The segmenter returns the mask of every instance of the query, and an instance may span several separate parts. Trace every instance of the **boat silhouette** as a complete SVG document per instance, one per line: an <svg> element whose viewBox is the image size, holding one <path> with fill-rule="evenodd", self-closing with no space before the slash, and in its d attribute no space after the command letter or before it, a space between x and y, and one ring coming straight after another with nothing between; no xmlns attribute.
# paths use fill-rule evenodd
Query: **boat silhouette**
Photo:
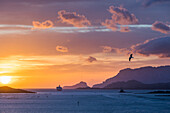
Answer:
<svg viewBox="0 0 170 113"><path fill-rule="evenodd" d="M62 91L62 87L59 85L60 86L56 87L57 91Z"/></svg>

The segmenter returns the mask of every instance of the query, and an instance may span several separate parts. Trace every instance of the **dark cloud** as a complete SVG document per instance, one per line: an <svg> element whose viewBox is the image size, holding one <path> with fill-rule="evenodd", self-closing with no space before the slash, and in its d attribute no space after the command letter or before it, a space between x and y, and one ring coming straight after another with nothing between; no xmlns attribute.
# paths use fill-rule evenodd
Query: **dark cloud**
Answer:
<svg viewBox="0 0 170 113"><path fill-rule="evenodd" d="M106 26L108 28L114 30L112 31L116 31L118 28L117 26L118 24L121 25L137 24L138 22L138 20L135 15L131 13L126 9L122 7L120 7L110 6L108 11L112 14L112 18L111 16L112 19L106 19L105 22L102 23L102 25ZM129 28L127 31L127 28L126 28L126 32L129 31ZM123 33L125 30L125 29L123 29Z"/></svg>
<svg viewBox="0 0 170 113"><path fill-rule="evenodd" d="M93 61L97 61L98 60L94 57L90 56L85 60L88 61L90 63L95 62Z"/></svg>
<svg viewBox="0 0 170 113"><path fill-rule="evenodd" d="M136 53L147 56L151 55L155 55L161 57L161 58L164 57L170 57L170 37L164 37L162 38L156 38L149 40L147 40L143 43L141 43L131 47L133 52Z"/></svg>
<svg viewBox="0 0 170 113"><path fill-rule="evenodd" d="M155 38L148 40L144 41L146 42L135 44L137 45L133 45L129 48L120 48L122 49L115 48L116 52L119 53L127 54L127 55L131 53L137 54L145 56L155 55L161 58L170 57L170 37L162 37L160 38Z"/></svg>
<svg viewBox="0 0 170 113"><path fill-rule="evenodd" d="M168 34L170 31L170 27L167 25L161 22L157 21L156 22L152 24L152 30L158 31L162 33Z"/></svg>
<svg viewBox="0 0 170 113"><path fill-rule="evenodd" d="M75 12L67 12L64 10L62 10L58 12L59 17L58 17L62 23L65 23L70 24L76 27L81 27L90 26L91 24L89 20L83 15L80 15Z"/></svg>
<svg viewBox="0 0 170 113"><path fill-rule="evenodd" d="M170 0L144 0L146 1L142 4L146 7L153 5L151 4L159 3L170 2Z"/></svg>
<svg viewBox="0 0 170 113"><path fill-rule="evenodd" d="M61 2L65 2L63 3L68 2L82 2L86 1L90 2L93 1L97 1L95 0L28 0L30 1L26 0L14 0L16 1L12 0L7 1L5 0L0 0L0 3L8 3L6 2L14 3L19 2L17 3L26 4L47 4Z"/></svg>

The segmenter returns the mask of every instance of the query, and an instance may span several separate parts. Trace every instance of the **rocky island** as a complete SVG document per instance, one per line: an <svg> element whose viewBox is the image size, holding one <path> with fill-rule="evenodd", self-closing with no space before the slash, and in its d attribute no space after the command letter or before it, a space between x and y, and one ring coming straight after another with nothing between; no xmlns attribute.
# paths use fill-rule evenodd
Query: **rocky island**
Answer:
<svg viewBox="0 0 170 113"><path fill-rule="evenodd" d="M64 86L64 89L85 89L90 88L87 84L86 82L81 81L81 82L76 84L72 86Z"/></svg>

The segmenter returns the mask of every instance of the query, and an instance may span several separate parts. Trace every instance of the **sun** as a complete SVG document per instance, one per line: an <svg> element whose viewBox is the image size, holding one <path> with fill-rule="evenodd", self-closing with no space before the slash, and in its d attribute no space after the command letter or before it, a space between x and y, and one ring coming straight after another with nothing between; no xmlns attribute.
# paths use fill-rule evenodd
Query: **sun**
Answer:
<svg viewBox="0 0 170 113"><path fill-rule="evenodd" d="M3 84L8 84L11 80L11 76L0 76L0 82Z"/></svg>

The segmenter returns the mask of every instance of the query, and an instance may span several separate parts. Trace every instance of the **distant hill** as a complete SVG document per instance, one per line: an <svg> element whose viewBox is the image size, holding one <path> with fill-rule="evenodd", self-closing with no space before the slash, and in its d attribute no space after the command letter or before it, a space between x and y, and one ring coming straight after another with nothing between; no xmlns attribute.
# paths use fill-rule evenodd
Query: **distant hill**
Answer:
<svg viewBox="0 0 170 113"><path fill-rule="evenodd" d="M7 86L2 86L4 87L0 87L0 93L36 93L34 92L28 91L20 89L17 89L11 88Z"/></svg>
<svg viewBox="0 0 170 113"><path fill-rule="evenodd" d="M135 80L130 80L126 82L122 81L123 82L116 82L108 85L103 88L110 89L170 89L170 82L166 83L159 83L149 84L145 84Z"/></svg>
<svg viewBox="0 0 170 113"><path fill-rule="evenodd" d="M144 67L133 69L128 68L126 69L120 70L120 71L117 75L113 77L108 79L102 83L93 85L93 88L103 88L115 82L124 81L135 80L141 82L145 84L164 83L170 82L170 66L166 66L154 67L148 66L150 67Z"/></svg>
<svg viewBox="0 0 170 113"><path fill-rule="evenodd" d="M79 89L84 88L89 88L89 87L86 82L81 81L81 82L72 86L65 86L62 88L67 89L76 89L81 88Z"/></svg>

